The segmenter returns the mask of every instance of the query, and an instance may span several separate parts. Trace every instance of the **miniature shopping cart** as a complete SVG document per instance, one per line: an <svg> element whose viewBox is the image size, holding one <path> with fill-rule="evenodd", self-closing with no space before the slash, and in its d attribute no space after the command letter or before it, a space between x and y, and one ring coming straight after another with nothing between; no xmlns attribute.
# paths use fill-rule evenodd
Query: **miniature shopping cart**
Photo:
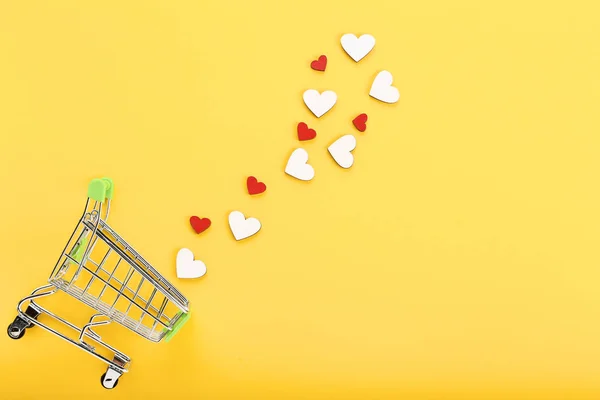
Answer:
<svg viewBox="0 0 600 400"><path fill-rule="evenodd" d="M117 322L149 340L158 342L164 338L168 342L190 317L190 304L186 298L145 260L107 224L114 187L111 179L94 179L90 184L84 212L49 278L47 285L39 287L17 304L18 315L8 328L8 335L15 340L23 337L26 328L38 326L62 338L108 364L107 371L101 376L101 383L105 388L112 389L117 385L119 377L129 369L130 358L103 341L93 328L113 322ZM96 311L82 328L75 325L39 305L36 301L40 298L54 294L60 289ZM71 337L37 319L41 316L49 316L48 321L60 326L71 333Z"/></svg>

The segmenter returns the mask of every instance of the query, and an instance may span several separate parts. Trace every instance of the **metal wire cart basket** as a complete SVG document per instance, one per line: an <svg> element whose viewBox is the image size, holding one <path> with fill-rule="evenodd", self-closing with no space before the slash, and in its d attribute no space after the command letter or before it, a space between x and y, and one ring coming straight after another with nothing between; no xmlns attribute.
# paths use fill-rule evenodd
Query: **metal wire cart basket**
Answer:
<svg viewBox="0 0 600 400"><path fill-rule="evenodd" d="M93 179L88 188L88 196L83 213L48 280L48 284L38 288L19 302L17 307L18 315L8 328L8 336L16 340L22 338L27 328L38 326L69 342L108 364L107 371L101 376L101 384L108 389L112 389L117 385L119 377L128 370L131 361L129 357L103 341L93 328L113 322L117 322L143 337L154 342L169 341L191 316L189 301L145 260L107 224L114 187L112 179ZM39 305L35 300L55 294L59 289L95 310L88 322L80 328ZM49 317L51 322L56 322L72 335L68 336L38 320L39 316ZM95 350L99 345L101 352Z"/></svg>

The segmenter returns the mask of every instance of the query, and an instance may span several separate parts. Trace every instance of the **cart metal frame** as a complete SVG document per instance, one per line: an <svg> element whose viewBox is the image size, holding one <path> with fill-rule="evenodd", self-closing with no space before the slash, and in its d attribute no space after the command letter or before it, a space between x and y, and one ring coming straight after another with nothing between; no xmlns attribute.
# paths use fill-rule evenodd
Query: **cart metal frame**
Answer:
<svg viewBox="0 0 600 400"><path fill-rule="evenodd" d="M107 224L115 186L110 178L93 179L88 188L88 196L83 213L60 256L46 284L35 289L31 294L20 301L17 307L18 315L8 328L7 334L13 339L22 339L26 329L37 326L65 340L109 365L101 378L101 384L109 390L116 386L121 375L128 371L132 359L103 340L94 328L116 322L145 338L154 342L169 341L191 317L190 303L180 292L159 273ZM97 311L80 327L39 305L37 300L52 295L60 290ZM71 336L38 320L39 316L48 317L68 328ZM95 350L98 346L104 354L108 351L109 357Z"/></svg>

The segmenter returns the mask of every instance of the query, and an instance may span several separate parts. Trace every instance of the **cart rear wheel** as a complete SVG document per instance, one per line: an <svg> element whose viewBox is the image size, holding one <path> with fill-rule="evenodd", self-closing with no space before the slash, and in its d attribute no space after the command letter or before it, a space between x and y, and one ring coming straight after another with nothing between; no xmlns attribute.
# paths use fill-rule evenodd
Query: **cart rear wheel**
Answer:
<svg viewBox="0 0 600 400"><path fill-rule="evenodd" d="M8 336L12 339L17 340L23 337L25 333L25 329L20 328L19 326L13 323L8 326L7 332Z"/></svg>
<svg viewBox="0 0 600 400"><path fill-rule="evenodd" d="M110 379L112 378L108 378L108 380L106 380L106 373L104 373L101 377L101 383L104 388L108 389L112 389L116 387L118 383L119 379L117 378L113 383Z"/></svg>

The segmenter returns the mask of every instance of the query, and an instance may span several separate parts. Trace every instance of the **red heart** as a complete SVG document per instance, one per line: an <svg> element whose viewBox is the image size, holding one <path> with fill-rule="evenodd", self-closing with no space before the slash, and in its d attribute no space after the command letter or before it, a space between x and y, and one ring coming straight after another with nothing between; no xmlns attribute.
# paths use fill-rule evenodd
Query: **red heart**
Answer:
<svg viewBox="0 0 600 400"><path fill-rule="evenodd" d="M311 63L311 68L318 71L325 71L327 63L327 58L325 55L321 55L318 59L319 60L313 60Z"/></svg>
<svg viewBox="0 0 600 400"><path fill-rule="evenodd" d="M309 129L306 123L302 122L300 122L297 127L298 140L302 141L309 140L316 138L316 131L313 129Z"/></svg>
<svg viewBox="0 0 600 400"><path fill-rule="evenodd" d="M198 234L202 233L204 231L209 228L211 224L211 220L207 218L200 218L196 216L192 216L190 219L190 223L195 232Z"/></svg>
<svg viewBox="0 0 600 400"><path fill-rule="evenodd" d="M254 176L251 176L247 178L247 188L248 192L250 195L259 194L265 192L266 188L266 186L263 182L259 182Z"/></svg>
<svg viewBox="0 0 600 400"><path fill-rule="evenodd" d="M359 115L352 121L354 125L360 132L364 132L366 129L366 122L368 118L367 114L364 114L364 113Z"/></svg>

